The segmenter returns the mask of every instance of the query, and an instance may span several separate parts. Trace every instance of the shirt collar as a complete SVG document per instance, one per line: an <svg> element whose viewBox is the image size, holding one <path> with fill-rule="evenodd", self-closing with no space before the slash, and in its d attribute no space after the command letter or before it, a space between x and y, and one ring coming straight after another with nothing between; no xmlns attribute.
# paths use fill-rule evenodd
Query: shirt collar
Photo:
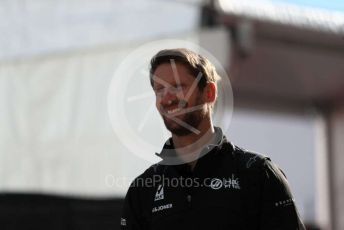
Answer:
<svg viewBox="0 0 344 230"><path fill-rule="evenodd" d="M215 134L214 142L205 146L201 152L200 155L200 157L211 151L213 149L217 147L221 147L223 143L227 141L225 136L224 136L221 128L214 126ZM163 160L170 157L176 157L176 154L172 138L169 138L165 143L160 153L156 153L156 155L163 159Z"/></svg>

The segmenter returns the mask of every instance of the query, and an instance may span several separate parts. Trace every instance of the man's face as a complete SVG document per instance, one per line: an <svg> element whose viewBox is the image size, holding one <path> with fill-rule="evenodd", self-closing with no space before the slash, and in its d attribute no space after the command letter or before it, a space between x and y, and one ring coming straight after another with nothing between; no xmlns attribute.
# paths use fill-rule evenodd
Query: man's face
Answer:
<svg viewBox="0 0 344 230"><path fill-rule="evenodd" d="M153 87L156 97L156 106L164 121L166 128L172 133L179 136L187 135L193 133L199 133L198 127L207 114L207 108L204 102L205 92L199 89L198 85L201 75L194 77L183 64L172 62L163 64L158 66L154 73L153 80Z"/></svg>

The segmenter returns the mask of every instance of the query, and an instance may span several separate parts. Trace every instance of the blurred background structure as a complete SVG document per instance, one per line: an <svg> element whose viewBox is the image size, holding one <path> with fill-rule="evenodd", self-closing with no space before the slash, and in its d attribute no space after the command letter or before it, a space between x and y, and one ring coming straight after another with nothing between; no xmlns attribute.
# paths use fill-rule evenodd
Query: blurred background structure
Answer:
<svg viewBox="0 0 344 230"><path fill-rule="evenodd" d="M234 96L234 110L230 127L226 132L228 139L241 146L269 155L286 173L295 196L300 213L305 222L323 229L344 230L344 197L344 168L340 165L344 160L344 5L343 1L251 0L216 0L212 1L192 0L101 0L97 1L85 0L60 1L46 0L5 0L0 2L0 212L0 229L113 229L118 229L121 203L131 180L152 164L131 153L112 129L108 112L107 97L110 83L117 68L127 55L143 44L165 38L180 39L198 44L213 54L226 69L232 85ZM142 106L131 112L135 114L145 114ZM149 90L148 77L146 86Z"/></svg>

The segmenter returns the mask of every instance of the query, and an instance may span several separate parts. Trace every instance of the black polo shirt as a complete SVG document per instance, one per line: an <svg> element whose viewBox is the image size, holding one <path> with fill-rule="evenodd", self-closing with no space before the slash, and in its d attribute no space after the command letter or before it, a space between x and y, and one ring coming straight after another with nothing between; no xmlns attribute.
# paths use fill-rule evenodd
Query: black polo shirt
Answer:
<svg viewBox="0 0 344 230"><path fill-rule="evenodd" d="M175 229L179 230L186 229L251 229L278 230L305 229L300 219L287 181L280 169L265 156L247 151L231 144L222 133L221 129L216 128L216 135L221 137L216 145L210 145L205 148L205 154L199 158L193 172L188 164L172 165L165 165L164 161L173 151L173 144L170 139L165 145L160 155L163 159L160 163L153 165L133 181L126 196L121 221L121 229Z"/></svg>

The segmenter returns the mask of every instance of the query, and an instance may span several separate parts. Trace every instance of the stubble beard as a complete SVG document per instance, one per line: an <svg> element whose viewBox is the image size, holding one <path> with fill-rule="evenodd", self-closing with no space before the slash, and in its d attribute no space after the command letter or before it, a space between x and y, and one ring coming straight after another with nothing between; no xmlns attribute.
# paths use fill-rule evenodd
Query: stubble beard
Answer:
<svg viewBox="0 0 344 230"><path fill-rule="evenodd" d="M204 107L201 108L201 109L194 111L186 113L179 117L174 117L183 123L187 124L186 127L167 117L163 116L164 123L166 127L173 135L180 136L184 136L192 134L194 134L193 129L198 129L202 121L202 120L206 118L206 111ZM197 105L201 105L202 103L200 99L202 98L198 98L196 103ZM189 106L186 104L185 108Z"/></svg>

